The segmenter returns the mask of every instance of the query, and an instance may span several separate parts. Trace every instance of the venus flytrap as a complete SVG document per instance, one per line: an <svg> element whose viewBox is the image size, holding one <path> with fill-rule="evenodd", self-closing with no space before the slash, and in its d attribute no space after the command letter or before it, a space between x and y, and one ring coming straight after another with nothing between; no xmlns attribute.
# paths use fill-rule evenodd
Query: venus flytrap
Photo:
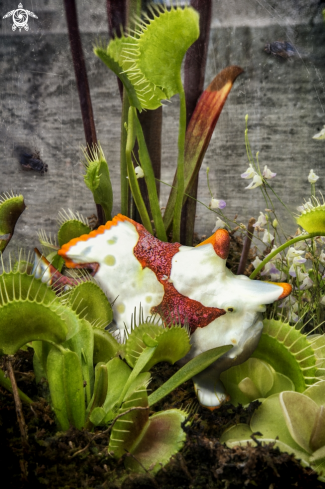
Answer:
<svg viewBox="0 0 325 489"><path fill-rule="evenodd" d="M82 281L59 296L41 280L49 276L43 267L41 279L31 273L28 260L25 264L9 260L8 267L2 262L3 269L0 282L0 341L2 354L12 355L21 347L27 344L34 348L34 362L36 378L44 377L49 384L50 402L55 415L58 428L64 431L72 427L91 430L95 426L102 426L112 430L108 449L118 459L128 450L140 464L126 460L125 465L135 471L147 470L154 465L155 472L182 448L186 436L180 424L186 421L187 413L181 410L173 409L149 416L149 406L157 402L181 384L196 375L216 361L232 347L227 345L204 352L189 362L148 398L146 390L150 377L149 369L158 362L165 361L173 363L181 359L190 349L188 330L174 323L166 328L152 320L145 322L140 315L141 324L133 323L125 345L121 345L104 329L97 328L110 322L112 318L110 304L97 285L84 276ZM0 371L0 384L6 388L11 388ZM20 393L24 402L31 403L28 397ZM146 410L142 416L136 412L142 408ZM118 356L125 356L128 364Z"/></svg>
<svg viewBox="0 0 325 489"><path fill-rule="evenodd" d="M325 471L325 418L324 414L325 410L324 402L325 396L325 382L321 381L306 389L303 393L286 391L274 394L263 401L260 407L253 414L250 425L240 424L225 431L220 439L230 447L251 443L251 434L258 432L263 435L256 435L260 442L273 443L282 451L294 454L305 465L309 465L320 475L319 479L325 481L324 475Z"/></svg>
<svg viewBox="0 0 325 489"><path fill-rule="evenodd" d="M13 235L15 226L17 221L24 210L26 206L25 207L24 199L22 195L16 195L12 192L10 192L0 195L0 253L3 253L5 249L9 243Z"/></svg>
<svg viewBox="0 0 325 489"><path fill-rule="evenodd" d="M86 173L84 177L85 183L93 195L95 203L101 205L104 211L106 220L111 219L112 208L113 204L113 194L109 171L108 165L101 147L100 144L98 144L83 150L83 152L85 159L85 165Z"/></svg>

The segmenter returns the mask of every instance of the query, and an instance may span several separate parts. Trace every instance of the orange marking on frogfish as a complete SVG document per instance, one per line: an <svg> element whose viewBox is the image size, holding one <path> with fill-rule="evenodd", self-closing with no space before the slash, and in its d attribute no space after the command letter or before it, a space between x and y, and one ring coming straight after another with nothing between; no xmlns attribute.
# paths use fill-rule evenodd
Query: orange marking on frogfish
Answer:
<svg viewBox="0 0 325 489"><path fill-rule="evenodd" d="M277 300L278 300L282 299L286 297L290 294L292 290L292 286L290 284L286 283L268 282L269 283L282 287L283 291L282 293Z"/></svg>
<svg viewBox="0 0 325 489"><path fill-rule="evenodd" d="M225 259L228 257L229 250L230 244L230 237L228 231L224 229L218 229L214 234L207 239L201 243L196 246L198 247L207 244L212 244L213 247L216 253L220 258Z"/></svg>
<svg viewBox="0 0 325 489"><path fill-rule="evenodd" d="M65 259L65 265L69 268L84 268L86 264L76 264L69 258L66 255L72 247L76 245L79 241L87 241L92 238L94 238L99 235L104 233L107 230L114 226L118 225L119 222L128 221L134 225L137 224L133 220L125 216L118 214L111 220L113 221L109 221L104 225L100 226L97 230L91 231L89 234L78 237L71 240L67 243L62 246L58 253L61 256Z"/></svg>

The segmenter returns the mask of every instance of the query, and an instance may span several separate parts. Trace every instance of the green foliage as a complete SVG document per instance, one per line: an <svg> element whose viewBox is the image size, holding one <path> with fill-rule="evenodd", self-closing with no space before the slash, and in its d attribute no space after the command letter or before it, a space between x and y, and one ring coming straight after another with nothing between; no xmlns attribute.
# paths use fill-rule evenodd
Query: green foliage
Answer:
<svg viewBox="0 0 325 489"><path fill-rule="evenodd" d="M108 165L101 147L99 144L84 150L84 154L86 161L85 165L86 171L84 178L85 183L93 195L95 203L101 205L104 210L106 221L112 220L113 194L109 171Z"/></svg>
<svg viewBox="0 0 325 489"><path fill-rule="evenodd" d="M321 204L316 197L312 196L311 199L310 205L306 206L307 205L303 206L304 209L301 214L297 219L297 224L301 226L303 229L309 233L320 232L325 232L325 204Z"/></svg>
<svg viewBox="0 0 325 489"><path fill-rule="evenodd" d="M258 358L265 361L273 367L275 371L290 378L294 385L296 391L303 392L308 386L318 380L315 378L316 370L316 356L312 346L308 341L308 337L299 330L282 321L271 320L265 319L263 331L259 345L253 354L253 357Z"/></svg>
<svg viewBox="0 0 325 489"><path fill-rule="evenodd" d="M102 325L104 328L112 322L113 318L113 314L112 307L106 296L100 287L92 280L84 280L68 291L66 297L68 298L68 302L71 308L78 314L80 318L84 318L91 323L95 323L97 325Z"/></svg>
<svg viewBox="0 0 325 489"><path fill-rule="evenodd" d="M234 405L247 404L256 399L262 399L284 391L291 391L304 392L307 387L317 382L324 373L323 368L324 363L323 356L325 348L325 335L316 335L308 336L288 323L278 320L271 320L265 319L263 330L259 344L249 360L243 363L233 367L222 373L220 377Z"/></svg>
<svg viewBox="0 0 325 489"><path fill-rule="evenodd" d="M144 368L150 370L156 364L163 361L173 364L185 356L190 349L189 333L183 327L179 326L173 326L166 328L153 322L146 322L134 327L133 331L129 335L126 342L125 353L125 358L130 366L134 367L141 353L147 347L155 347L155 354Z"/></svg>
<svg viewBox="0 0 325 489"><path fill-rule="evenodd" d="M6 193L0 196L0 253L4 251L10 240L13 234L16 223L26 206L25 207L24 199L22 195L17 195Z"/></svg>
<svg viewBox="0 0 325 489"><path fill-rule="evenodd" d="M238 445L245 445L252 442L250 435L259 431L262 435L258 435L261 441L268 443L273 442L281 451L292 453L305 464L309 465L320 474L324 473L325 465L325 381L320 381L307 389L302 393L286 391L271 396L263 401L261 406L254 412L249 426L244 424L234 426L224 432L221 438L221 442L225 442L229 448Z"/></svg>
<svg viewBox="0 0 325 489"><path fill-rule="evenodd" d="M182 90L181 77L181 63L187 50L199 36L199 20L197 12L189 6L185 8L171 8L170 11L157 8L153 12L152 18L146 17L146 21L139 21L136 26L134 36L116 38L111 41L105 50L101 45L95 47L94 52L121 80L127 92L130 104L139 110L146 109L155 109L161 105L161 100L171 97Z"/></svg>
<svg viewBox="0 0 325 489"><path fill-rule="evenodd" d="M28 272L28 260L25 265L19 261L0 274L0 340L3 354L12 354L27 343L34 348L34 366L36 379L46 378L49 386L50 400L59 430L66 430L71 426L80 429L91 429L98 425L112 428L109 448L117 459L128 450L140 463L126 459L126 466L132 470L141 471L150 467L155 471L182 447L186 436L181 426L186 419L186 413L175 409L149 416L149 401L146 389L150 379L149 368L160 361L175 362L188 352L190 345L187 331L178 326L165 329L155 324L143 324L131 333L127 341L127 358L133 369L117 355L124 354L124 348L107 331L93 327L86 318L85 311L80 310L81 304L89 308L89 317L94 319L97 303L99 315L96 322L105 322L111 318L111 310L106 299L92 282L83 282L64 295L58 296L44 283ZM222 347L202 354L190 362L157 391L158 395L152 403L162 398L179 385L211 364L232 347ZM0 370L0 384L10 390L10 385ZM19 392L24 402L33 402L21 392ZM131 356L132 347L136 347L135 358Z"/></svg>

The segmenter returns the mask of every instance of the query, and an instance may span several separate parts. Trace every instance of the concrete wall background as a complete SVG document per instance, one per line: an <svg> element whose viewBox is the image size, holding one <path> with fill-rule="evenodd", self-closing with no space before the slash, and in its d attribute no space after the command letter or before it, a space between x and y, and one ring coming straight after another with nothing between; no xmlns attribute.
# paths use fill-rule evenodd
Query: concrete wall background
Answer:
<svg viewBox="0 0 325 489"><path fill-rule="evenodd" d="M325 125L325 29L320 12L325 5L317 0L215 0L206 77L206 86L219 70L231 64L241 65L245 71L237 81L222 112L201 170L199 199L208 205L210 198L206 183L206 167L210 166L210 181L215 197L227 200L226 215L231 219L238 213L238 220L245 223L266 208L259 189L243 190L248 183L239 177L248 166L244 142L245 114L249 113L249 134L253 152L260 151L260 164L269 166L277 175L271 185L293 212L309 194L308 173L312 167L320 177L318 189L323 190L325 182L325 142L315 141L311 137ZM22 5L39 16L38 20L30 18L30 32L13 32L11 19L1 19L5 13L17 7L19 0L2 0L0 6L0 193L11 189L24 194L27 207L17 226L13 244L33 248L36 243L37 229L55 232L57 212L63 207L79 211L89 217L94 211L92 196L83 183L80 147L85 142L66 28L62 0L25 0ZM78 0L78 11L98 136L109 163L115 194L115 211L119 212L119 173L120 101L115 78L92 53L92 44L96 38L108 38L105 0ZM164 108L162 179L171 184L176 162L178 101L176 97ZM12 152L14 144L27 144L40 150L43 158L49 165L49 172L43 177L33 172L22 172ZM301 54L288 62L266 54L263 50L264 44L277 40L290 40ZM214 226L215 215L199 204L196 231L202 234L209 234ZM292 232L296 227L288 214L281 211L286 232ZM162 186L161 205L165 204L169 190Z"/></svg>

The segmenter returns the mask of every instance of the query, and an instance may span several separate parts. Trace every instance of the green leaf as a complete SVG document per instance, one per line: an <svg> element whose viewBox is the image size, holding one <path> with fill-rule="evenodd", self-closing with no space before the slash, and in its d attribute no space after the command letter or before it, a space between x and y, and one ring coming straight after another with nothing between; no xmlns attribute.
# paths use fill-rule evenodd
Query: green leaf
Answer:
<svg viewBox="0 0 325 489"><path fill-rule="evenodd" d="M131 451L132 447L138 438L142 433L148 421L149 415L149 409L144 410L135 410L128 413L118 419L114 425L111 434L108 448L109 452L113 450L115 458L119 458L127 452ZM145 388L135 392L125 402L118 412L119 415L135 407L148 407L148 400L146 390Z"/></svg>
<svg viewBox="0 0 325 489"><path fill-rule="evenodd" d="M290 433L295 442L307 452L312 454L312 450L309 443L313 430L319 408L313 400L303 394L295 392L282 392L279 398L287 426Z"/></svg>
<svg viewBox="0 0 325 489"><path fill-rule="evenodd" d="M120 344L116 340L108 331L96 328L93 328L94 338L94 352L93 363L96 364L99 362L104 362L106 363L114 357L119 355L124 357L124 345Z"/></svg>
<svg viewBox="0 0 325 489"><path fill-rule="evenodd" d="M85 165L86 171L84 178L85 183L93 195L95 203L101 205L104 210L106 221L112 220L113 193L108 165L101 147L98 143L92 147L84 150L84 154L86 161Z"/></svg>
<svg viewBox="0 0 325 489"><path fill-rule="evenodd" d="M325 446L323 446L312 454L310 457L310 464L315 471L324 476L325 472Z"/></svg>
<svg viewBox="0 0 325 489"><path fill-rule="evenodd" d="M273 386L275 375L273 368L261 360L254 358L249 358L247 361L239 365L232 367L224 372L221 373L220 378L234 405L238 405L240 403L245 405L254 400L260 398L264 398Z"/></svg>
<svg viewBox="0 0 325 489"><path fill-rule="evenodd" d="M305 335L287 323L273 319L263 321L264 326L259 345L252 355L252 357L261 359L273 367L275 371L288 377L294 383L296 392L303 392L311 381L307 378L313 377L316 372L316 357L312 347L307 340Z"/></svg>
<svg viewBox="0 0 325 489"><path fill-rule="evenodd" d="M149 370L155 365L160 362L165 361L172 364L184 357L190 349L190 342L188 333L183 327L179 326L163 327L153 323L144 323L138 325L129 335L126 342L126 359L130 366L134 367L139 356L144 349L148 346L156 347L154 354L149 363L145 366L145 370Z"/></svg>
<svg viewBox="0 0 325 489"><path fill-rule="evenodd" d="M96 423L94 423L94 419L90 416L95 408L102 408L107 396L108 386L108 372L106 364L97 364L95 368L95 383L94 388L93 395L87 408L86 415L86 419L90 417L91 423L98 424L99 417L97 412L96 417ZM103 408L101 411L103 415L99 422L100 422L105 415L105 411ZM89 429L91 425L86 423L86 427Z"/></svg>
<svg viewBox="0 0 325 489"><path fill-rule="evenodd" d="M264 439L276 439L277 437L284 443L297 450L301 450L300 445L295 442L292 437L287 426L286 421L284 417L279 398L279 394L275 394L265 399L253 415L250 423L250 427L253 432L258 432L262 433Z"/></svg>
<svg viewBox="0 0 325 489"><path fill-rule="evenodd" d="M318 406L325 405L325 381L321 381L311 386L306 390L305 390L303 394L313 400Z"/></svg>
<svg viewBox="0 0 325 489"><path fill-rule="evenodd" d="M120 397L121 393L127 382L131 374L131 370L125 362L118 358L114 358L106 364L107 368L108 376L108 391L106 399L104 403L103 407L106 413L112 410L117 403Z"/></svg>
<svg viewBox="0 0 325 489"><path fill-rule="evenodd" d="M237 441L249 439L251 434L253 433L251 429L247 424L243 423L239 423L236 425L232 426L224 431L222 434L220 438L220 443L226 443L229 441Z"/></svg>
<svg viewBox="0 0 325 489"><path fill-rule="evenodd" d="M4 251L10 240L14 232L15 226L20 216L26 207L24 201L23 195L17 195L6 193L0 196L0 253Z"/></svg>
<svg viewBox="0 0 325 489"><path fill-rule="evenodd" d="M188 194L197 176L200 169L215 127L227 98L235 80L243 71L239 66L231 66L221 71L214 79L201 96L196 107L186 131L184 162L184 177L185 185L184 192ZM176 186L176 173L163 218L166 230L170 227L172 222L177 193ZM184 203L187 197L185 195Z"/></svg>
<svg viewBox="0 0 325 489"><path fill-rule="evenodd" d="M156 347L146 347L142 352L139 357L126 383L123 387L123 389L119 398L118 405L121 405L126 394L131 385L135 380L138 375L142 372L149 363L155 352Z"/></svg>
<svg viewBox="0 0 325 489"><path fill-rule="evenodd" d="M89 280L80 283L68 291L69 304L72 309L78 314L80 318L84 318L91 323L99 324L105 327L109 325L113 319L113 313L111 305L102 289L94 282Z"/></svg>
<svg viewBox="0 0 325 489"><path fill-rule="evenodd" d="M132 159L132 154L135 142L135 133L134 122L136 114L135 113L135 109L131 106L128 112L127 139L125 153L129 183L133 198L140 215L142 223L147 230L153 235L153 232L150 218L144 202L142 196L139 186L137 178L135 172Z"/></svg>
<svg viewBox="0 0 325 489"><path fill-rule="evenodd" d="M60 247L67 243L71 240L90 233L91 231L90 227L81 222L77 220L70 220L63 223L60 227L58 234L58 240ZM63 261L62 257L58 257L62 259Z"/></svg>
<svg viewBox="0 0 325 489"><path fill-rule="evenodd" d="M149 397L149 405L152 406L175 389L180 385L207 368L214 362L233 347L233 345L227 345L215 348L202 353L191 360L177 372L166 382L153 393Z"/></svg>
<svg viewBox="0 0 325 489"><path fill-rule="evenodd" d="M309 444L310 447L313 452L325 446L325 410L324 405L318 408L312 432L310 437Z"/></svg>
<svg viewBox="0 0 325 489"><path fill-rule="evenodd" d="M274 376L274 382L271 390L266 393L268 397L274 394L279 393L285 391L295 391L295 387L292 381L286 376L275 371Z"/></svg>
<svg viewBox="0 0 325 489"><path fill-rule="evenodd" d="M144 174L145 181L147 186L151 212L153 218L156 231L156 237L162 241L168 242L168 240L161 213L159 199L156 186L156 181L150 157L145 140L140 122L136 114L135 119L136 132L139 148L139 157Z"/></svg>
<svg viewBox="0 0 325 489"><path fill-rule="evenodd" d="M176 409L172 409L157 413L151 416L148 421L143 432L129 452L135 457L126 457L125 462L126 468L138 472L144 472L144 468L154 474L170 461L171 456L177 453L183 446L186 439L186 435L181 425L186 419L186 413Z"/></svg>
<svg viewBox="0 0 325 489"><path fill-rule="evenodd" d="M69 350L63 349L58 350L54 346L48 355L47 364L47 371L52 404L57 418L62 430L67 430L71 424L78 429L83 429L85 421L85 397L81 362L77 354Z"/></svg>
<svg viewBox="0 0 325 489"><path fill-rule="evenodd" d="M199 36L199 15L192 7L163 9L156 8L155 13L151 18L147 17L147 22L141 23L135 27L136 33L134 37L130 36L112 40L105 51L102 46L96 46L94 52L121 80L125 87L130 101L130 105L135 107L139 110L144 109L154 110L161 105L161 100L172 97L181 90L181 66L183 58L187 50Z"/></svg>
<svg viewBox="0 0 325 489"><path fill-rule="evenodd" d="M144 29L138 37L134 39L136 55L135 60L135 66L146 79L155 86L160 87L164 92L168 99L180 91L181 79L181 67L184 56L188 48L196 41L199 36L199 16L196 10L190 7L180 8L177 7L161 12L149 20Z"/></svg>
<svg viewBox="0 0 325 489"><path fill-rule="evenodd" d="M132 82L129 79L126 73L124 73L122 53L122 48L127 49L127 44L132 43L132 39L123 35L122 34L121 38L116 38L110 41L109 45L105 48L100 45L94 47L94 52L97 57L110 69L120 78L127 93L131 105L135 107L140 111L142 107L140 102L137 96L136 89Z"/></svg>

